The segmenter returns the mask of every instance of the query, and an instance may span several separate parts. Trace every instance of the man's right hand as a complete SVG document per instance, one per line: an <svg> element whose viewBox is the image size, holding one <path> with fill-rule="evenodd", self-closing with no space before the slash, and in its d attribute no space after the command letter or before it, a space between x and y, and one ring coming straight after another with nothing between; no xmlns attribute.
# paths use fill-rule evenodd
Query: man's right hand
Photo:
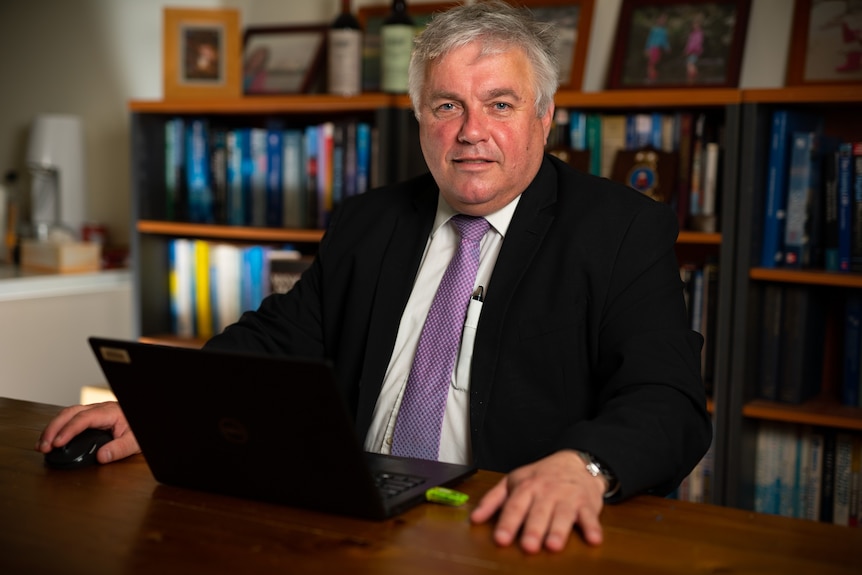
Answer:
<svg viewBox="0 0 862 575"><path fill-rule="evenodd" d="M137 441L128 424L124 415L116 401L89 405L78 405L64 408L47 425L36 444L36 450L46 454L56 447L62 447L78 434L89 428L105 429L112 432L114 439L101 447L97 453L97 460L103 464L118 460L140 452Z"/></svg>

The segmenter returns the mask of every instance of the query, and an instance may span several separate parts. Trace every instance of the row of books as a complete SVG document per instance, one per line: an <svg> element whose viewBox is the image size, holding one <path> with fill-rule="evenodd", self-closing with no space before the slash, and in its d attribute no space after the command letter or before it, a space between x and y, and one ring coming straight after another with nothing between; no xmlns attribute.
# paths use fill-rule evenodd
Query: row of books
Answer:
<svg viewBox="0 0 862 575"><path fill-rule="evenodd" d="M593 174L623 182L637 189L639 184L631 178L641 173L637 168L643 164L632 153L626 156L631 159L620 164L621 152L644 150L658 150L657 163L670 163L670 168L664 171L659 164L647 172L661 180L655 183L661 189L660 198L672 205L677 213L681 228L705 231L718 231L718 209L720 205L722 138L723 126L721 116L714 113L684 111L678 112L609 113L587 112L574 109L558 108L555 114L555 119L548 145L550 149L561 148L583 153L580 167Z"/></svg>
<svg viewBox="0 0 862 575"><path fill-rule="evenodd" d="M165 184L168 220L246 226L304 228L325 227L332 209L342 198L365 192L371 184L372 159L375 131L369 123L360 121L326 122L300 127L281 126L228 128L212 124L209 119L176 117L165 122Z"/></svg>
<svg viewBox="0 0 862 575"><path fill-rule="evenodd" d="M859 528L862 500L862 435L853 432L772 421L761 421L757 430L754 487L754 511Z"/></svg>
<svg viewBox="0 0 862 575"><path fill-rule="evenodd" d="M757 396L761 398L795 405L818 396L852 407L860 407L860 390L862 386L862 370L860 364L862 347L862 295L855 291L849 291L841 297L829 297L817 287L787 284L765 284L762 295L759 340Z"/></svg>
<svg viewBox="0 0 862 575"><path fill-rule="evenodd" d="M169 289L172 326L175 335L187 338L207 339L237 320L245 310L256 309L264 298L272 293L284 293L290 290L311 261L289 246L277 248L260 245L241 245L196 239L176 238L169 241Z"/></svg>
<svg viewBox="0 0 862 575"><path fill-rule="evenodd" d="M715 331L718 320L717 316L718 306L719 267L716 261L710 259L702 263L683 263L680 267L680 273L684 286L684 293L691 329L702 335L704 339L701 361L702 376L708 396L712 394L714 385L713 378L715 366Z"/></svg>
<svg viewBox="0 0 862 575"><path fill-rule="evenodd" d="M797 110L780 109L773 112L770 135L763 224L763 238L760 265L767 268L785 267L790 268L824 269L830 271L862 271L862 141L845 141L823 134L822 118Z"/></svg>

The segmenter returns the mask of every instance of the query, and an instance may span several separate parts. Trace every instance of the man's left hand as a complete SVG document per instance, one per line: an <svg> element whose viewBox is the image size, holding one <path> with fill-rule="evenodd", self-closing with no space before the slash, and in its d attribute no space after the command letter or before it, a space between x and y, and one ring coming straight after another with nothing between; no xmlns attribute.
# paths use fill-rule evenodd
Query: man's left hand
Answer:
<svg viewBox="0 0 862 575"><path fill-rule="evenodd" d="M586 469L585 461L574 451L564 450L513 471L486 493L471 514L473 523L484 523L500 510L499 518L494 533L494 540L498 545L509 546L521 531L520 545L527 553L537 553L544 547L551 551L561 551L565 546L575 525L579 527L586 542L592 545L599 545L604 539L599 519L603 506L607 482L602 476L594 477Z"/></svg>

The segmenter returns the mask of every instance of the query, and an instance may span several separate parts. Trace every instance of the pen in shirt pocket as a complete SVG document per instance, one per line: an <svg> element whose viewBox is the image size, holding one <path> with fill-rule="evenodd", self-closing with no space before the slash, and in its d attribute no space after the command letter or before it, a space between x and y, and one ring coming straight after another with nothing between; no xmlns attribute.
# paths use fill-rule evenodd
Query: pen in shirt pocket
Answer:
<svg viewBox="0 0 862 575"><path fill-rule="evenodd" d="M484 290L483 286L479 285L476 289L473 294L471 299L476 301L483 302L484 300Z"/></svg>

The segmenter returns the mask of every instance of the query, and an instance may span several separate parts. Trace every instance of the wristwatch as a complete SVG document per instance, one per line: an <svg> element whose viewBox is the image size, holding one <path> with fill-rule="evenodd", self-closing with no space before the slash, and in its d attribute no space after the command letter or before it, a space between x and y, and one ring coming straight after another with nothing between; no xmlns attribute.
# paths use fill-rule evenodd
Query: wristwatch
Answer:
<svg viewBox="0 0 862 575"><path fill-rule="evenodd" d="M591 454L583 451L576 451L586 465L587 472L594 477L602 477L607 481L608 487L603 498L609 498L616 494L620 487L619 481L607 467Z"/></svg>

